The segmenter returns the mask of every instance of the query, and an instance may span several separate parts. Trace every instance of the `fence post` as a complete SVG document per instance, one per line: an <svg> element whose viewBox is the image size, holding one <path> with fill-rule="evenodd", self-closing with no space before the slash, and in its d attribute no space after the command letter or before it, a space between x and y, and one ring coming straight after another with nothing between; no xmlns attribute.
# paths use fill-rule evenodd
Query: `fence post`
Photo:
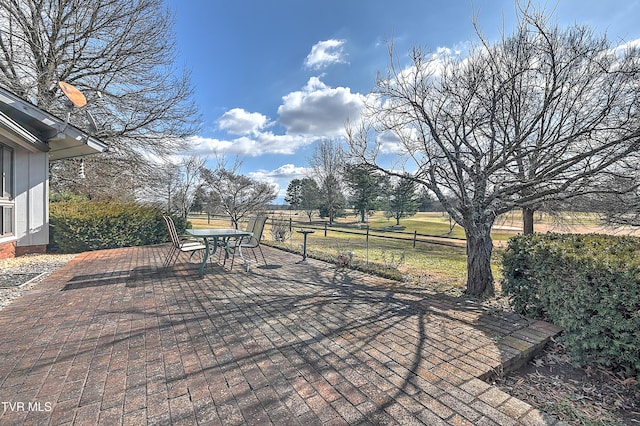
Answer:
<svg viewBox="0 0 640 426"><path fill-rule="evenodd" d="M366 265L368 265L369 261L369 226L367 223L366 230Z"/></svg>
<svg viewBox="0 0 640 426"><path fill-rule="evenodd" d="M324 227L324 237L327 237L327 223L325 220Z"/></svg>
<svg viewBox="0 0 640 426"><path fill-rule="evenodd" d="M416 246L417 230L414 230L413 246L414 249Z"/></svg>

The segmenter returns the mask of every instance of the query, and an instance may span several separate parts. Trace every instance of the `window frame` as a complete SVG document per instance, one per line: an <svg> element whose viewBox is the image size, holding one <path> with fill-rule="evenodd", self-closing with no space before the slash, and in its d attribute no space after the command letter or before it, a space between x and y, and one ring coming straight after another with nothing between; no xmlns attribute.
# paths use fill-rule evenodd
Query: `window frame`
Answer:
<svg viewBox="0 0 640 426"><path fill-rule="evenodd" d="M15 204L14 200L15 194L15 149L0 142L0 238L13 236L15 232ZM8 157L9 171L4 170L7 162Z"/></svg>

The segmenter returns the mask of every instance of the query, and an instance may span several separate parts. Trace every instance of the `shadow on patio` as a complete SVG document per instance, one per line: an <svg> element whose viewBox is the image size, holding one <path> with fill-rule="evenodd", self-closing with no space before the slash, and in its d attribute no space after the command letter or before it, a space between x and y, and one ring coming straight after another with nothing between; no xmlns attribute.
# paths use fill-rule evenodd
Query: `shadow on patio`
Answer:
<svg viewBox="0 0 640 426"><path fill-rule="evenodd" d="M270 267L231 271L210 265L202 279L197 276L198 265L182 263L167 272L161 268L166 246L151 246L84 253L0 313L0 352L6 356L0 368L0 399L11 403L0 416L0 423L21 422L132 424L495 424L554 424L555 420L480 380L497 371L516 364L558 330L548 324L524 320L516 315L495 315L479 306L443 296L426 295L393 282L311 260L305 265L295 263L300 257L264 247Z"/></svg>

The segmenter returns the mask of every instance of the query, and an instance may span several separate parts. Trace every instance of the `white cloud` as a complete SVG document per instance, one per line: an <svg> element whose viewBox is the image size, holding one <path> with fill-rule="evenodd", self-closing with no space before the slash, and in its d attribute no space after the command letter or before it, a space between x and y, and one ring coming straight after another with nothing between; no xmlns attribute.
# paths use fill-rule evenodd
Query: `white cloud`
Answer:
<svg viewBox="0 0 640 426"><path fill-rule="evenodd" d="M230 134L228 138L211 138L198 136L191 138L192 152L204 156L210 156L224 154L250 156L256 157L265 154L294 154L299 148L308 145L321 138L340 136L344 136L345 124L348 118L354 122L359 121L366 96L352 92L348 87L330 88L317 77L311 77L301 90L292 92L284 96L278 110L278 123L285 129L282 135L266 129L275 124L262 114L248 112L240 108L234 108L224 113L218 121L218 128Z"/></svg>
<svg viewBox="0 0 640 426"><path fill-rule="evenodd" d="M398 154L398 155L406 153L406 149L404 149L400 140L397 135L387 131L382 133L377 136L376 141L382 154Z"/></svg>
<svg viewBox="0 0 640 426"><path fill-rule="evenodd" d="M215 138L210 138L198 136L189 138L188 142L191 146L189 152L197 155L206 156L229 153L232 154L239 154L241 150L238 146L234 147L233 142L226 140L222 140Z"/></svg>
<svg viewBox="0 0 640 426"><path fill-rule="evenodd" d="M268 124L268 120L265 115L258 113L250 113L240 108L234 108L224 113L218 120L218 125L220 129L225 130L231 134L242 135L256 134L266 127Z"/></svg>
<svg viewBox="0 0 640 426"><path fill-rule="evenodd" d="M196 136L190 139L192 147L190 151L202 156L212 156L224 154L237 155L256 157L265 154L294 154L299 147L309 144L316 139L302 136L276 135L270 132L263 132L251 137L244 136L229 140L223 140L215 138L209 138Z"/></svg>
<svg viewBox="0 0 640 426"><path fill-rule="evenodd" d="M321 69L336 63L346 63L343 52L345 41L341 40L330 39L330 40L321 41L317 43L312 47L311 51L307 56L305 60L305 67L312 69Z"/></svg>
<svg viewBox="0 0 640 426"><path fill-rule="evenodd" d="M262 169L254 172L256 179L259 175L265 178L288 178L286 179L301 178L307 176L310 170L308 168L304 167L295 166L294 164L285 164L273 170L266 171Z"/></svg>
<svg viewBox="0 0 640 426"><path fill-rule="evenodd" d="M286 194L286 189L288 188L289 182L293 179L306 177L309 173L309 169L291 164L285 164L273 170L266 170L262 169L248 173L249 176L257 180L275 185L279 198L283 198Z"/></svg>
<svg viewBox="0 0 640 426"><path fill-rule="evenodd" d="M349 87L330 88L317 77L311 77L307 84L302 90L289 93L283 97L283 103L278 109L279 121L287 130L287 134L314 135L318 137L327 137L344 135L344 128L347 118L354 121L359 119L364 103L364 96L357 93L352 93Z"/></svg>
<svg viewBox="0 0 640 426"><path fill-rule="evenodd" d="M625 54L628 50L633 49L640 49L640 39L636 39L615 47L613 50L616 55L621 56Z"/></svg>

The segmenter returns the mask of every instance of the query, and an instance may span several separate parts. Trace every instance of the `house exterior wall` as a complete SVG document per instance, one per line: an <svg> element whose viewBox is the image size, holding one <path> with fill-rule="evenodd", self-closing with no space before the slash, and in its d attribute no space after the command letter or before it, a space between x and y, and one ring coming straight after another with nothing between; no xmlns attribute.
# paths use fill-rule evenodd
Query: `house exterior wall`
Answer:
<svg viewBox="0 0 640 426"><path fill-rule="evenodd" d="M13 149L13 176L14 194L13 235L0 237L0 258L18 256L22 254L44 252L49 241L48 176L48 168L49 164L48 153L42 152L31 152L0 138L0 142Z"/></svg>
<svg viewBox="0 0 640 426"><path fill-rule="evenodd" d="M48 197L49 187L48 172L49 166L48 153L38 152L34 153L25 152L21 156L16 155L16 174L15 178L16 190L16 232L18 238L16 244L17 250L26 246L46 246L49 241L49 212Z"/></svg>

